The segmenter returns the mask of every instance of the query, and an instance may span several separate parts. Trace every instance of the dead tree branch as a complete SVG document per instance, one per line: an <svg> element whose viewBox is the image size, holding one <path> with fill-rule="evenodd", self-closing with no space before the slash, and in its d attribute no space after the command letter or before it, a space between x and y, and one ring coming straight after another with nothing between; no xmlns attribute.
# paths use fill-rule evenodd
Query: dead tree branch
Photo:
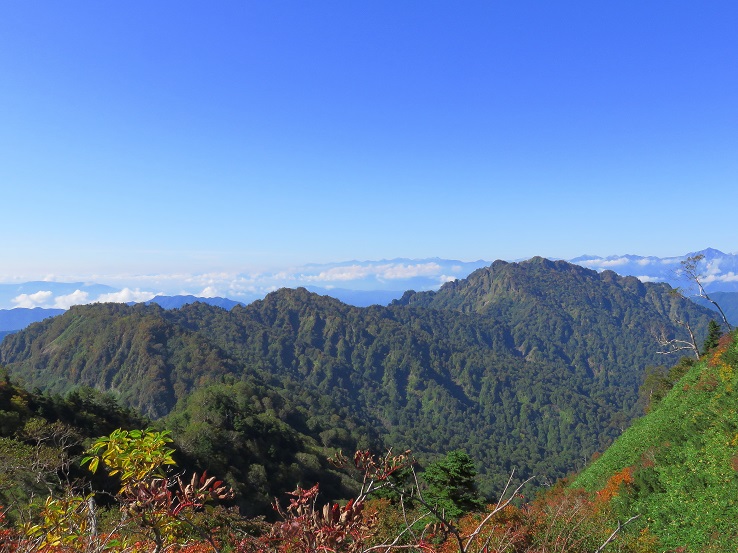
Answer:
<svg viewBox="0 0 738 553"><path fill-rule="evenodd" d="M704 258L703 254L697 255L688 257L681 262L682 267L680 271L682 275L691 281L697 286L698 292L698 296L713 304L720 314L724 324L729 332L733 329L719 304L708 295L702 283L705 277L698 269L699 264Z"/></svg>
<svg viewBox="0 0 738 553"><path fill-rule="evenodd" d="M665 355L687 350L692 351L698 360L700 359L700 354L694 333L688 321L677 321L678 324L685 327L690 337L690 340L672 339L667 338L664 328L661 330L661 334L657 336L657 340L662 350L656 352Z"/></svg>
<svg viewBox="0 0 738 553"><path fill-rule="evenodd" d="M627 525L641 516L639 515L635 515L628 520L621 524L618 520L618 526L611 534L607 539L594 553L602 553L607 545L613 540L614 540L618 533Z"/></svg>

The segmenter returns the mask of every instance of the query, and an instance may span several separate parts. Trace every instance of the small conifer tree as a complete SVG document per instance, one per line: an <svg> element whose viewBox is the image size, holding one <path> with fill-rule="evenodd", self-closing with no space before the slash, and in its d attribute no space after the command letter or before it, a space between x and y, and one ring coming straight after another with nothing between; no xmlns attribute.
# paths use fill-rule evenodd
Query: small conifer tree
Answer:
<svg viewBox="0 0 738 553"><path fill-rule="evenodd" d="M423 480L429 485L424 497L430 505L435 505L448 519L455 519L466 513L483 508L484 504L477 491L475 479L477 472L472 460L466 452L459 450L448 453L445 457L429 465L423 474Z"/></svg>
<svg viewBox="0 0 738 553"><path fill-rule="evenodd" d="M701 355L704 356L712 350L718 346L719 340L722 335L722 327L714 320L710 320L708 327L708 333L706 338L703 344Z"/></svg>

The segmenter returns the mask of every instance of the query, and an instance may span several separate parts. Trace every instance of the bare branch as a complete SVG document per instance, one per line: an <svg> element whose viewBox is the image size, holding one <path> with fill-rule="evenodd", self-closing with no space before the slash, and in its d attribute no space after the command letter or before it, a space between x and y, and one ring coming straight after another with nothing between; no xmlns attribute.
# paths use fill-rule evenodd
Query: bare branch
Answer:
<svg viewBox="0 0 738 553"><path fill-rule="evenodd" d="M708 295L702 283L704 276L698 269L699 263L704 260L704 255L699 254L694 256L689 257L681 262L682 267L681 272L685 277L695 283L698 289L698 296L713 304L720 314L724 324L730 332L733 328L728 321L726 316L719 304Z"/></svg>
<svg viewBox="0 0 738 553"><path fill-rule="evenodd" d="M507 499L503 501L503 499L514 475L514 470L510 476L506 485L494 509L480 522L472 533L468 536L466 544L460 552L465 553L475 538L482 530L492 517L506 507L518 494L525 485L536 477L530 477L519 485Z"/></svg>
<svg viewBox="0 0 738 553"><path fill-rule="evenodd" d="M414 532L412 530L412 526L432 514L428 512L421 515L419 515L411 524L405 516L405 528L393 538L391 542L386 542L382 544L370 547L363 550L363 553L375 550L382 550L387 552L393 549L410 548L416 547L416 544L404 545L398 545L399 542L404 535L408 533L415 538ZM403 515L405 510L403 504Z"/></svg>
<svg viewBox="0 0 738 553"><path fill-rule="evenodd" d="M699 348L697 345L693 330L688 322L684 321L677 321L677 323L683 326L687 329L690 339L691 340L670 339L666 338L665 332L662 328L661 336L657 336L658 344L664 349L656 352L664 355L679 352L680 351L688 350L693 352L698 360L700 357Z"/></svg>
<svg viewBox="0 0 738 553"><path fill-rule="evenodd" d="M607 539L594 553L601 553L610 542L615 539L618 533L627 525L633 521L640 517L640 515L635 515L628 520L622 524L619 521L617 527Z"/></svg>

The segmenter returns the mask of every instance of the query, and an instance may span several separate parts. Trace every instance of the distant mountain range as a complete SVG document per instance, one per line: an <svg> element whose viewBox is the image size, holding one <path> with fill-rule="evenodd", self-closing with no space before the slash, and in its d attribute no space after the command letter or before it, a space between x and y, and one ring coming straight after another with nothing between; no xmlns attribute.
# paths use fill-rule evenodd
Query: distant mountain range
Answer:
<svg viewBox="0 0 738 553"><path fill-rule="evenodd" d="M634 276L644 282L664 282L681 290L683 294L701 305L717 311L713 304L698 296L695 285L680 273L681 263L685 258L697 255L705 256L700 266L701 282L712 299L719 303L730 323L734 326L738 326L738 255L725 253L709 248L701 251L689 253L684 256L664 258L628 255L606 257L584 256L570 260L573 263L600 271L605 270L612 270L621 275Z"/></svg>
<svg viewBox="0 0 738 553"><path fill-rule="evenodd" d="M14 331L24 328L30 324L54 316L64 313L65 309L45 309L36 307L32 309L24 308L17 308L9 310L0 310L0 332L7 331Z"/></svg>
<svg viewBox="0 0 738 553"><path fill-rule="evenodd" d="M735 327L738 327L738 292L711 292L709 297L719 304L730 324ZM700 297L692 297L691 299L700 305L704 306L717 312L717 308L709 301Z"/></svg>
<svg viewBox="0 0 738 553"><path fill-rule="evenodd" d="M131 303L152 301L167 309L176 308L197 301L229 309L238 304L248 304L281 287L294 288L301 286L320 295L330 296L353 306L387 305L408 290L419 291L437 290L443 283L467 277L472 271L489 266L491 262L480 260L470 262L433 258L416 260L400 258L391 260L346 262L305 266L284 272L258 275L239 275L203 289L204 294L150 292L125 285L121 288L106 285L77 282L70 283L38 281L15 284L0 284L0 333L18 330L29 324L55 314L73 305L97 302L116 302ZM598 271L611 270L622 276L634 276L644 282L663 282L682 289L688 297L696 293L691 284L679 274L680 262L688 256L699 254L705 256L701 268L705 288L718 301L732 323L738 326L738 255L725 253L710 248L682 256L661 258L652 256L627 255L602 257L585 255L568 261ZM31 314L12 313L20 308L35 309ZM714 308L710 303L694 298L699 304ZM220 289L224 294L213 294ZM214 277L208 276L210 285Z"/></svg>
<svg viewBox="0 0 738 553"><path fill-rule="evenodd" d="M715 249L709 248L701 251L689 253L684 256L661 258L651 256L647 257L630 255L602 257L594 256L582 256L568 261L572 263L600 271L607 269L612 270L621 275L634 276L645 282L665 282L675 287L689 287L690 283L679 273L681 261L688 257L696 255L703 255L704 259L700 266L700 271L704 276L702 282L708 292L738 292L738 254L727 254ZM686 290L688 295L691 290Z"/></svg>

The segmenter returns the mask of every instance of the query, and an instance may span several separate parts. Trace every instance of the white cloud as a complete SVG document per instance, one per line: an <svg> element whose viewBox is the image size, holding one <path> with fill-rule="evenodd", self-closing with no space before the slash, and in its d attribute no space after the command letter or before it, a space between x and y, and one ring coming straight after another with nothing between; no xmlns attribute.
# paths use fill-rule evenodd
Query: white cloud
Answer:
<svg viewBox="0 0 738 553"><path fill-rule="evenodd" d="M317 274L300 274L296 280L310 282L324 282L339 281L344 282L358 280L373 277L379 280L395 280L408 279L423 276L435 277L440 275L442 268L438 263L430 262L429 263L409 264L398 263L361 265L357 264L346 266L333 267L322 271ZM274 275L284 279L288 275L282 274Z"/></svg>
<svg viewBox="0 0 738 553"><path fill-rule="evenodd" d="M226 297L236 296L241 297L248 295L254 295L260 293L261 289L256 286L245 281L243 282L239 280L224 284L227 288Z"/></svg>
<svg viewBox="0 0 738 553"><path fill-rule="evenodd" d="M721 272L720 267L720 260L716 259L706 263L705 268L708 275L717 275Z"/></svg>
<svg viewBox="0 0 738 553"><path fill-rule="evenodd" d="M420 276L435 276L439 274L442 269L440 265L433 262L421 264L409 265L400 264L387 266L387 267L381 274L382 277L388 279L403 279L412 278Z"/></svg>
<svg viewBox="0 0 738 553"><path fill-rule="evenodd" d="M621 258L601 260L599 264L602 267L614 267L626 265L631 261L628 258L622 257Z"/></svg>
<svg viewBox="0 0 738 553"><path fill-rule="evenodd" d="M147 291L142 291L137 288L134 291L129 288L125 288L117 292L109 293L100 295L95 301L100 303L107 302L123 303L132 302L142 302L150 300L158 294Z"/></svg>
<svg viewBox="0 0 738 553"><path fill-rule="evenodd" d="M636 278L642 282L660 282L664 280L660 277L656 276L649 276L646 275L642 276L636 276Z"/></svg>
<svg viewBox="0 0 738 553"><path fill-rule="evenodd" d="M405 286L410 279L418 279L423 281L411 283L413 288L437 287L436 283L451 280L447 275L463 275L465 265L455 262L451 265L435 260L419 260L398 259L375 261L349 261L341 263L309 265L276 268L272 271L259 270L252 273L219 271L198 274L185 272L140 274L122 273L61 275L57 274L47 275L48 280L59 282L79 282L100 283L119 289L128 288L120 292L96 298L92 292L86 301L136 301L149 299L154 294L143 291L152 290L164 295L215 295L245 301L250 301L278 288L315 285L322 287L373 289L395 289ZM36 305L32 299L21 298L25 305ZM47 298L47 307L53 306L54 296ZM69 298L64 303L70 303L74 298Z"/></svg>
<svg viewBox="0 0 738 553"><path fill-rule="evenodd" d="M365 278L372 273L371 268L358 265L343 267L336 267L323 271L316 275L301 274L298 279L310 282L335 281L350 281ZM284 274L278 274L279 280L286 279Z"/></svg>
<svg viewBox="0 0 738 553"><path fill-rule="evenodd" d="M284 286L292 285L277 280L279 286L274 287L276 279L274 275L265 275L260 273L250 274L242 274L223 272L212 272L199 274L183 273L136 275L117 274L113 275L94 275L93 280L97 282L102 282L109 285L129 288L129 295L121 297L127 301L138 301L133 299L125 299L130 297L130 292L134 290L142 294L146 294L145 290L157 290L157 294L164 295L192 295L204 297L222 296L223 297L251 299L255 296L265 294L270 286L274 289ZM106 296L96 301L120 301L113 296ZM295 282L294 275L283 273L278 276L289 278Z"/></svg>
<svg viewBox="0 0 738 553"><path fill-rule="evenodd" d="M73 293L56 297L54 301L54 308L67 309L73 305L77 305L84 304L89 302L89 293L77 289Z"/></svg>
<svg viewBox="0 0 738 553"><path fill-rule="evenodd" d="M271 279L278 280L295 280L296 276L295 275L288 272L282 271L281 272L275 273L271 275Z"/></svg>
<svg viewBox="0 0 738 553"><path fill-rule="evenodd" d="M738 282L738 274L732 271L721 275L709 275L702 279L703 284L706 284L716 282Z"/></svg>
<svg viewBox="0 0 738 553"><path fill-rule="evenodd" d="M651 260L647 258L643 258L639 260L638 259L637 264L640 266L645 266L651 264Z"/></svg>
<svg viewBox="0 0 738 553"><path fill-rule="evenodd" d="M209 298L217 297L220 295L219 294L215 287L209 286L205 288L198 294L196 294L200 297Z"/></svg>
<svg viewBox="0 0 738 553"><path fill-rule="evenodd" d="M10 301L16 305L16 307L31 308L45 306L50 299L52 298L53 294L51 291L39 291L32 294L21 294Z"/></svg>

